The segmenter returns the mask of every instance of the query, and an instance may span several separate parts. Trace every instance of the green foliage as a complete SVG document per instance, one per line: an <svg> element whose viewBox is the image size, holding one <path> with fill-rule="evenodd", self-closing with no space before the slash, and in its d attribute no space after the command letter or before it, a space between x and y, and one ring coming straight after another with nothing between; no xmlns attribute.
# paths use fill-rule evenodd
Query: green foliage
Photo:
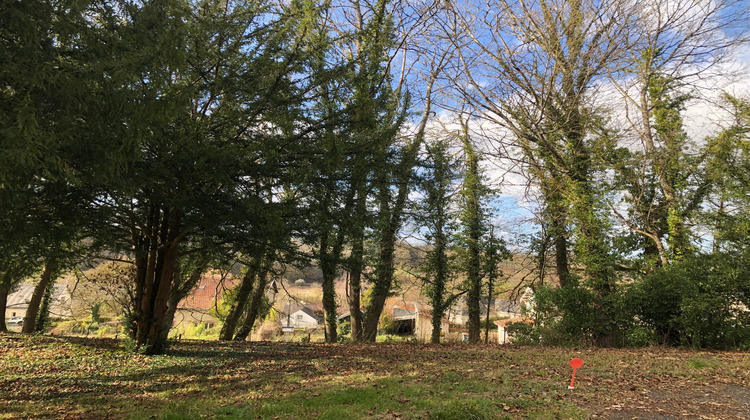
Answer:
<svg viewBox="0 0 750 420"><path fill-rule="evenodd" d="M750 248L750 104L749 98L736 97L726 94L725 99L725 106L734 119L733 123L709 140L708 150L709 158L706 167L707 178L712 184L710 207L704 210L703 219L713 230L714 248L727 252L747 252Z"/></svg>
<svg viewBox="0 0 750 420"><path fill-rule="evenodd" d="M658 344L658 338L653 329L642 325L634 325L624 331L623 340L623 345L626 347L645 347Z"/></svg>
<svg viewBox="0 0 750 420"><path fill-rule="evenodd" d="M750 345L750 314L741 308L750 306L750 283L748 279L747 256L728 257L722 254L692 257L656 271L633 284L627 294L627 299L637 319L653 331L660 344L689 346L695 348L713 348L717 349L740 348Z"/></svg>
<svg viewBox="0 0 750 420"><path fill-rule="evenodd" d="M92 322L97 322L95 323L101 322L101 311L102 303L100 302L96 302L91 306L90 313L90 318Z"/></svg>
<svg viewBox="0 0 750 420"><path fill-rule="evenodd" d="M541 344L540 329L530 324L521 322L515 322L507 324L506 329L508 336L513 339L513 343L520 345L537 345ZM549 341L549 338L545 339Z"/></svg>
<svg viewBox="0 0 750 420"><path fill-rule="evenodd" d="M44 333L51 326L52 320L50 316L50 308L55 282L51 281L46 287L39 310L34 328L34 333Z"/></svg>
<svg viewBox="0 0 750 420"><path fill-rule="evenodd" d="M394 335L398 333L398 322L393 319L390 315L385 312L384 311L381 315L379 322L379 329L383 334L390 335Z"/></svg>
<svg viewBox="0 0 750 420"><path fill-rule="evenodd" d="M532 344L570 346L588 346L596 344L597 338L607 334L614 334L616 341L607 345L616 345L621 342L621 331L632 322L632 315L622 311L623 295L621 290L615 290L602 297L589 288L574 280L564 287L556 288L546 285L537 288L535 296L534 326L516 323L509 325L509 331L519 343Z"/></svg>
<svg viewBox="0 0 750 420"><path fill-rule="evenodd" d="M533 334L539 335L541 344L548 345L591 345L597 328L596 301L594 293L590 290L573 282L563 288L552 288L548 286L539 287L535 295L536 303L536 318L538 325L533 328Z"/></svg>
<svg viewBox="0 0 750 420"><path fill-rule="evenodd" d="M350 321L345 321L338 324L337 331L337 338L340 343L349 341L351 332L351 325Z"/></svg>

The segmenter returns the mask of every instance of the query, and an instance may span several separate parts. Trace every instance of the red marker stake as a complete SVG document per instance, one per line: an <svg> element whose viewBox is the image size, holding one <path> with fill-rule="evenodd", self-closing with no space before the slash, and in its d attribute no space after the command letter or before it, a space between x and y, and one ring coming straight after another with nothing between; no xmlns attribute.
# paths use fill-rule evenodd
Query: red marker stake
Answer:
<svg viewBox="0 0 750 420"><path fill-rule="evenodd" d="M569 389L574 389L574 383L576 370L581 367L583 363L581 359L579 358L575 358L570 361L570 365L573 369L573 372L570 384L568 388Z"/></svg>

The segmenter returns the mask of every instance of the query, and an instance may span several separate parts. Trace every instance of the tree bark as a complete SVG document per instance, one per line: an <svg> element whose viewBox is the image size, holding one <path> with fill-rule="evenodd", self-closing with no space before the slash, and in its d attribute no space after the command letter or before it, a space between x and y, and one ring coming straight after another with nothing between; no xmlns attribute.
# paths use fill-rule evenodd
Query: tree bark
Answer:
<svg viewBox="0 0 750 420"><path fill-rule="evenodd" d="M45 264L39 283L35 287L29 302L25 318L24 317L21 333L30 334L34 333L39 309L46 290L48 286L53 280L53 276L56 270L55 260L49 259Z"/></svg>
<svg viewBox="0 0 750 420"><path fill-rule="evenodd" d="M265 262L261 266L261 270L257 276L257 285L253 291L252 298L243 323L234 338L235 341L245 341L251 332L257 318L261 305L262 305L266 287L268 283L268 273L274 262L272 256L268 255Z"/></svg>
<svg viewBox="0 0 750 420"><path fill-rule="evenodd" d="M354 216L352 222L352 232L351 236L352 246L348 267L349 273L349 284L347 290L347 299L350 315L350 324L351 328L350 337L355 342L362 341L363 335L363 317L361 311L361 301L362 275L364 268L364 249L365 227L367 212L367 201L368 191L364 173L359 173L353 183L356 187L357 194L354 205Z"/></svg>
<svg viewBox="0 0 750 420"><path fill-rule="evenodd" d="M5 321L5 315L7 308L7 304L8 290L4 287L0 287L0 310L3 315L2 322L0 322L0 332L7 332L8 330Z"/></svg>
<svg viewBox="0 0 750 420"><path fill-rule="evenodd" d="M138 310L136 316L135 329L136 349L147 354L160 354L166 350L167 340L163 330L171 328L170 309L170 298L179 286L179 246L187 232L181 230L181 215L177 212L155 210L151 215L150 230L147 241L138 241L146 247L143 251L145 262L145 267L141 267L137 270L138 274L144 276L137 280L137 290L136 294L139 301L135 303ZM157 222L161 214L161 223Z"/></svg>
<svg viewBox="0 0 750 420"><path fill-rule="evenodd" d="M257 255L252 264L247 270L241 281L237 295L223 324L219 336L219 340L226 341L232 340L241 317L245 310L252 291L255 286L259 266Z"/></svg>
<svg viewBox="0 0 750 420"><path fill-rule="evenodd" d="M321 269L323 273L323 281L322 285L323 293L324 323L325 335L325 341L328 343L336 343L338 338L337 335L337 311L335 287L336 268L336 264L328 259L322 259L322 264Z"/></svg>
<svg viewBox="0 0 750 420"><path fill-rule="evenodd" d="M463 130L462 137L463 146L466 157L466 173L464 183L465 214L463 223L467 232L467 253L466 271L468 286L468 291L467 295L469 343L474 344L481 343L481 312L480 307L482 276L481 271L481 245L482 225L480 204L481 186L479 167L479 159L469 139L468 122L461 121Z"/></svg>

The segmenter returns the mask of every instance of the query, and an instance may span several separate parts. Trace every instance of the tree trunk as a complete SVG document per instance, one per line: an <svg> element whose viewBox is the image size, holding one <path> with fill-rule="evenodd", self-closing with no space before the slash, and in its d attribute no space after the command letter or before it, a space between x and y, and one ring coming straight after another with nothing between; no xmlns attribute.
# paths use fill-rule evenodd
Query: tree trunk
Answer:
<svg viewBox="0 0 750 420"><path fill-rule="evenodd" d="M325 339L327 343L333 343L337 342L337 310L335 288L336 266L330 261L326 261L322 264L323 280L322 286L323 292L324 324L325 332Z"/></svg>
<svg viewBox="0 0 750 420"><path fill-rule="evenodd" d="M262 305L266 287L268 283L268 273L274 262L270 255L266 259L265 263L262 264L261 270L257 276L257 285L253 292L251 301L244 321L234 338L235 341L245 341L249 335L256 321L261 305Z"/></svg>
<svg viewBox="0 0 750 420"><path fill-rule="evenodd" d="M173 324L174 318L178 303L184 298L193 290L200 280L208 265L208 262L203 262L197 266L186 280L182 281L182 274L179 265L174 276L174 282L171 289L167 304L167 310L165 314L165 322L163 323L159 338L159 342L167 342L169 333Z"/></svg>
<svg viewBox="0 0 750 420"><path fill-rule="evenodd" d="M468 257L466 271L468 286L467 298L469 343L476 344L481 341L480 303L482 278L481 273L481 251L480 242L482 234L481 230L480 187L479 159L470 142L468 131L468 122L462 122L463 132L462 141L467 161L466 173L464 183L465 210L464 224L468 232Z"/></svg>
<svg viewBox="0 0 750 420"><path fill-rule="evenodd" d="M258 258L256 257L244 275L240 284L238 293L222 326L219 336L219 340L227 341L232 340L241 317L245 310L256 280L259 266Z"/></svg>
<svg viewBox="0 0 750 420"><path fill-rule="evenodd" d="M41 305L37 316L37 320L34 328L34 332L38 334L42 334L49 325L50 321L50 310L52 298L53 297L54 281L50 281L45 290Z"/></svg>
<svg viewBox="0 0 750 420"><path fill-rule="evenodd" d="M352 252L352 256L353 262L350 268L349 287L347 298L350 312L351 338L353 342L362 341L363 333L363 319L361 309L361 282L363 262L363 238L359 238L354 245Z"/></svg>
<svg viewBox="0 0 750 420"><path fill-rule="evenodd" d="M180 232L181 218L180 213L173 213L166 210L162 211L162 221L158 223L158 209L152 215L150 227L151 231L149 240L138 242L146 247L142 252L145 257L139 263L145 263L145 267L139 267L138 274L144 276L137 280L136 296L139 300L135 306L138 310L136 315L135 328L136 349L147 354L159 354L164 352L168 344L163 330L170 328L172 320L169 316L170 312L170 298L179 286L179 244L184 239L186 232Z"/></svg>
<svg viewBox="0 0 750 420"><path fill-rule="evenodd" d="M442 227L443 220L437 220L441 224L436 230L435 239L435 247L434 251L436 260L435 275L432 287L432 326L431 343L438 344L441 340L441 332L442 327L441 322L446 309L445 298L445 291L448 273L446 255L447 240ZM439 215L438 219L442 219Z"/></svg>
<svg viewBox="0 0 750 420"><path fill-rule="evenodd" d="M493 290L494 272L490 271L488 278L488 284L487 307L487 312L485 322L485 337L484 341L486 345L489 343L490 316L490 311L492 298L493 294Z"/></svg>
<svg viewBox="0 0 750 420"><path fill-rule="evenodd" d="M46 290L49 284L53 279L53 275L56 270L56 266L54 261L50 259L45 264L45 266L39 282L35 287L30 300L28 304L28 308L23 323L21 333L30 334L34 333L39 309Z"/></svg>
<svg viewBox="0 0 750 420"><path fill-rule="evenodd" d="M355 216L353 221L352 238L352 249L349 261L349 286L347 290L347 300L350 313L351 339L356 342L362 341L363 335L363 319L361 311L361 282L364 265L364 245L367 193L364 182L358 179L357 197L354 212Z"/></svg>
<svg viewBox="0 0 750 420"><path fill-rule="evenodd" d="M3 315L2 322L0 322L0 333L8 331L5 321L5 315L7 308L7 304L8 290L4 287L0 286L0 310Z"/></svg>
<svg viewBox="0 0 750 420"><path fill-rule="evenodd" d="M393 274L395 243L395 231L388 230L384 232L380 244L379 260L376 272L376 277L372 289L371 299L366 310L367 315L365 320L364 327L363 341L371 342L375 342L377 336L379 320L381 315L387 298L391 291L393 280Z"/></svg>

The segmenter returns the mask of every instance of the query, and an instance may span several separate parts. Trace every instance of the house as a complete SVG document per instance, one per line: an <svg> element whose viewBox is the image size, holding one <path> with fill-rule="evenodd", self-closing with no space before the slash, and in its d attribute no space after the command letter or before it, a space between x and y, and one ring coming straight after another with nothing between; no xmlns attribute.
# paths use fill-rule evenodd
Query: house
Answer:
<svg viewBox="0 0 750 420"><path fill-rule="evenodd" d="M324 318L316 313L313 309L303 303L302 304L298 304L287 302L282 313L280 315L281 321L281 325L286 327L305 328L315 328L323 324Z"/></svg>
<svg viewBox="0 0 750 420"><path fill-rule="evenodd" d="M428 311L424 310L419 312L416 321L416 326L415 335L418 340L428 342L431 340L433 329L433 315ZM447 317L443 317L441 320L441 335L447 335L450 331L450 324Z"/></svg>
<svg viewBox="0 0 750 420"><path fill-rule="evenodd" d="M508 335L507 326L512 323L523 323L532 324L533 320L528 317L518 317L514 318L506 319L495 321L495 325L498 327L497 335L498 333L498 344L507 344L512 342L513 337Z"/></svg>
<svg viewBox="0 0 750 420"><path fill-rule="evenodd" d="M19 317L25 318L29 303L36 285L31 283L21 283L15 292L8 295L6 307L5 318ZM50 303L50 318L68 318L72 317L71 300L71 295L66 285L62 284L53 284L52 299Z"/></svg>
<svg viewBox="0 0 750 420"><path fill-rule="evenodd" d="M533 290L527 286L517 301L498 299L492 299L489 305L491 317L502 318L517 318L533 313L535 299ZM451 324L460 325L465 325L468 321L467 298L462 298L449 311L449 319ZM487 315L488 306L486 300L480 300L480 318L484 319Z"/></svg>
<svg viewBox="0 0 750 420"><path fill-rule="evenodd" d="M397 334L415 334L418 315L416 303L412 306L403 306L393 305L393 320L397 325L396 330Z"/></svg>
<svg viewBox="0 0 750 420"><path fill-rule="evenodd" d="M239 279L232 276L223 276L219 271L214 271L203 275L195 289L186 297L178 303L173 322L173 329L186 323L201 324L211 327L218 325L219 321L212 311L221 301L225 294L239 283Z"/></svg>
<svg viewBox="0 0 750 420"><path fill-rule="evenodd" d="M340 324L344 322L351 322L351 314L352 313L348 312L337 318L337 324ZM359 310L362 315L363 320L366 314L363 310Z"/></svg>
<svg viewBox="0 0 750 420"><path fill-rule="evenodd" d="M494 315L498 318L514 318L522 316L522 306L520 302L499 299L494 302L494 307L495 313Z"/></svg>

